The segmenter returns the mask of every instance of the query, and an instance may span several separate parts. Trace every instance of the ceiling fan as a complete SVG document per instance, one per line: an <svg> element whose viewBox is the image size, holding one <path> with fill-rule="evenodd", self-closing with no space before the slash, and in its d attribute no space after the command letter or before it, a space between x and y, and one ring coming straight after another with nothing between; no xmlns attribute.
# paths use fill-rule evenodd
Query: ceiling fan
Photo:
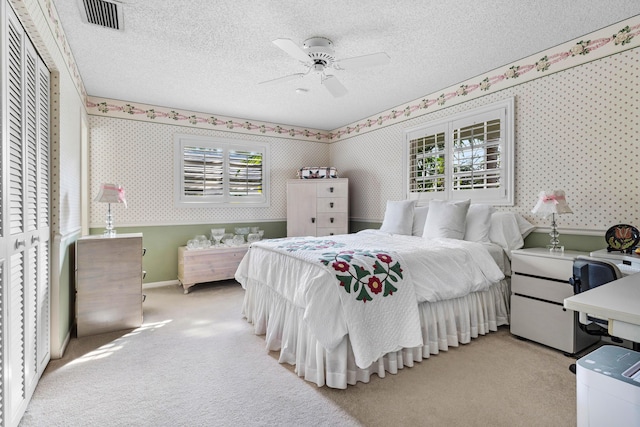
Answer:
<svg viewBox="0 0 640 427"><path fill-rule="evenodd" d="M334 75L325 73L326 69L347 70L386 64L390 62L389 56L383 52L343 59L336 59L332 41L323 37L314 37L306 40L301 47L291 40L284 38L273 40L273 43L285 52L308 67L306 72L294 74L262 82L259 84L271 84L280 83L304 77L311 73L319 75L321 83L335 98L347 94L347 89Z"/></svg>

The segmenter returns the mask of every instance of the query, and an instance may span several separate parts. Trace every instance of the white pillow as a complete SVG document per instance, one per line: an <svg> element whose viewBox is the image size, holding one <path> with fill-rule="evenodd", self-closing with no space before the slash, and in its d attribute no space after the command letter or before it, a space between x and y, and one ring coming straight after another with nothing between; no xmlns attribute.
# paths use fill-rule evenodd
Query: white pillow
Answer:
<svg viewBox="0 0 640 427"><path fill-rule="evenodd" d="M524 245L524 241L521 229L518 223L517 215L511 212L496 212L491 215L490 241L499 245L505 250L509 258L511 258L511 250L522 248Z"/></svg>
<svg viewBox="0 0 640 427"><path fill-rule="evenodd" d="M467 213L464 240L476 242L490 242L489 236L491 224L491 216L495 210L493 206L481 204L471 204Z"/></svg>
<svg viewBox="0 0 640 427"><path fill-rule="evenodd" d="M470 200L450 202L439 200L431 200L429 204L429 208L422 237L427 239L434 238L444 238L463 239L465 231L466 218L470 203Z"/></svg>
<svg viewBox="0 0 640 427"><path fill-rule="evenodd" d="M415 201L411 200L404 200L402 201L387 201L385 216L380 231L395 234L411 235L412 233L414 209L415 207Z"/></svg>
<svg viewBox="0 0 640 427"><path fill-rule="evenodd" d="M412 235L421 237L423 234L424 226L429 208L428 204L424 206L416 206L414 210L413 225Z"/></svg>

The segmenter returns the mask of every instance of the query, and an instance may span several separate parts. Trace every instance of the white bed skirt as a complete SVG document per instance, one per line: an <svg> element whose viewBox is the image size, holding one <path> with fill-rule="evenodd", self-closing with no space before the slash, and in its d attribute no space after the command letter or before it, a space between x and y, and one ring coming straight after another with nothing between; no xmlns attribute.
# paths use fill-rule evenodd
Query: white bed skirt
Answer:
<svg viewBox="0 0 640 427"><path fill-rule="evenodd" d="M243 314L249 322L253 324L255 333L266 336L267 351L280 351L279 362L295 365L295 372L306 380L321 386L343 389L359 381L368 383L373 373L384 379L386 372L394 374L405 366L412 367L414 363L452 347L467 343L473 338L495 331L499 325L509 324L509 308L510 286L507 280L499 282L486 291L476 292L460 298L432 303L426 302L419 305L420 318L424 346L404 349L384 355L364 370L356 366L348 336L332 351L324 350L303 322L303 309L294 305L261 283L248 279L245 285L245 296L243 306Z"/></svg>

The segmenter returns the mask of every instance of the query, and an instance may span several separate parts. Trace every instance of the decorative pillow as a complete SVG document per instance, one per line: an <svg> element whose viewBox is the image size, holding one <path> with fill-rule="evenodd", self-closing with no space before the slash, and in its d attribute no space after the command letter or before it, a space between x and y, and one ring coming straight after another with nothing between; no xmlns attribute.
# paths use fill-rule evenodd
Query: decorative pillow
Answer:
<svg viewBox="0 0 640 427"><path fill-rule="evenodd" d="M415 201L411 200L404 200L402 201L387 201L385 216L380 231L396 234L411 235L412 231Z"/></svg>
<svg viewBox="0 0 640 427"><path fill-rule="evenodd" d="M414 210L413 225L412 235L415 236L422 237L424 228L429 207L428 205L425 206L416 206Z"/></svg>
<svg viewBox="0 0 640 427"><path fill-rule="evenodd" d="M431 200L429 204L429 208L423 232L423 238L444 238L463 239L465 231L466 218L470 203L470 200L450 202L439 200Z"/></svg>
<svg viewBox="0 0 640 427"><path fill-rule="evenodd" d="M481 204L471 204L467 213L464 240L478 242L490 242L489 236L491 224L491 216L495 210L493 206Z"/></svg>

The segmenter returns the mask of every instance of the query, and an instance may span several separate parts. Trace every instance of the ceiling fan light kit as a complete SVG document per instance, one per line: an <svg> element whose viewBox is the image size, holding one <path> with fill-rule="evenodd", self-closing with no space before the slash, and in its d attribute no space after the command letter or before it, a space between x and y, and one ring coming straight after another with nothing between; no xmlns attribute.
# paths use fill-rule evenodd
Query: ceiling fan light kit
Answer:
<svg viewBox="0 0 640 427"><path fill-rule="evenodd" d="M335 97L344 96L348 91L335 75L326 73L327 69L344 70L388 64L390 59L386 53L382 52L356 57L341 59L336 59L333 42L325 37L313 37L304 41L302 48L290 39L277 39L272 42L292 57L299 60L307 67L307 71L303 73L298 73L262 82L259 84L267 84L280 83L304 77L311 72L320 76L320 83ZM302 93L299 87L295 92Z"/></svg>

